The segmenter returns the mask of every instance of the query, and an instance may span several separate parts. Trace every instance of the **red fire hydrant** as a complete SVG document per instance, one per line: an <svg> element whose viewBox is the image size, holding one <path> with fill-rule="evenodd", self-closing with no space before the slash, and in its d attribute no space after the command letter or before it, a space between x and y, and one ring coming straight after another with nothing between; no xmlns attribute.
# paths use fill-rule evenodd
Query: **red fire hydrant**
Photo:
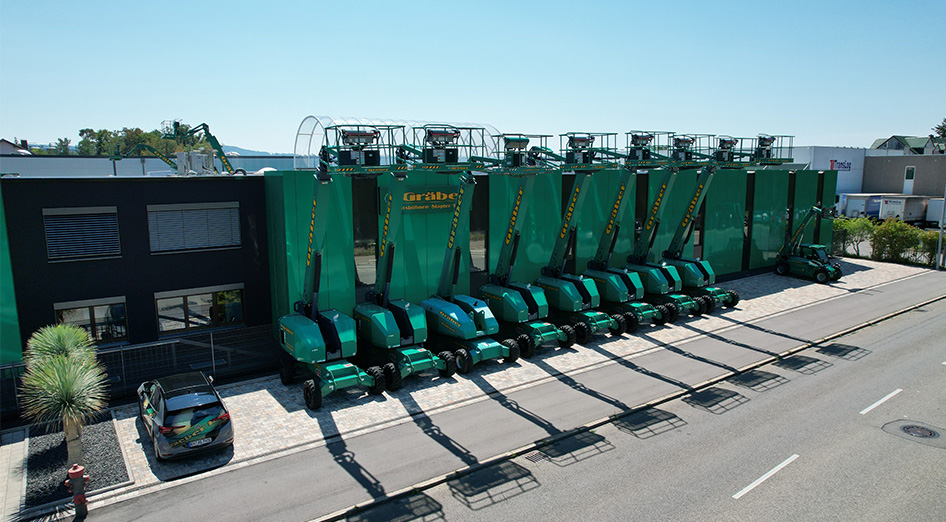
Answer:
<svg viewBox="0 0 946 522"><path fill-rule="evenodd" d="M85 494L85 484L89 481L90 476L84 473L85 469L78 464L74 464L68 471L68 478L65 482L67 489L74 494L75 515L78 517L85 517L88 513L87 500Z"/></svg>

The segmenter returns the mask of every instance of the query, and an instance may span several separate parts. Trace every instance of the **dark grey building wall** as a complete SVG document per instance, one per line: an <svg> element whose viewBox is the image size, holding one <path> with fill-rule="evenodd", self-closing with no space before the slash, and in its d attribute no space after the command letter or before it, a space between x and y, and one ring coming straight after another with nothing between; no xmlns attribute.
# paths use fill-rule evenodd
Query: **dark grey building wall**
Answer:
<svg viewBox="0 0 946 522"><path fill-rule="evenodd" d="M7 221L11 260L22 339L26 340L35 329L55 322L54 303L125 296L129 343L153 342L159 338L154 293L159 292L242 283L244 323L250 327L271 323L264 188L262 176L143 179L115 178L81 179L44 179L4 178L2 192ZM176 253L151 254L147 205L225 202L239 201L241 245L235 248ZM47 259L43 208L116 206L122 255L118 258L55 262Z"/></svg>
<svg viewBox="0 0 946 522"><path fill-rule="evenodd" d="M906 166L916 166L913 194L935 197L943 197L946 186L946 155L912 155L908 156L889 156L865 157L863 184L862 193L902 193Z"/></svg>

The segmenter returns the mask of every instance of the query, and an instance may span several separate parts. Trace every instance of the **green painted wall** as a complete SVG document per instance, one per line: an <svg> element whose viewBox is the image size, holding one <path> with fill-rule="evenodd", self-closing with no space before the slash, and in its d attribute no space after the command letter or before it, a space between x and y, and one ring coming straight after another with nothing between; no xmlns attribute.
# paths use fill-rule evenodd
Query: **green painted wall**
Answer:
<svg viewBox="0 0 946 522"><path fill-rule="evenodd" d="M786 211L788 207L788 195L789 175L788 171L772 170L760 170L755 172L755 184L753 210L751 225L752 229L752 242L750 252L750 269L774 266L778 252L785 240L786 224Z"/></svg>
<svg viewBox="0 0 946 522"><path fill-rule="evenodd" d="M619 185L621 172L616 170L594 172L590 184L589 193L578 216L576 239L576 271L582 272L594 257L597 251L601 236L606 226ZM633 228L635 189L635 181L632 177L626 190L627 205L623 219L631 221L623 224L618 237L624 236L624 243L615 246L625 248L628 252L622 255L612 255L612 265L619 266L626 264L626 257L629 252ZM630 227L630 235L620 233L629 231L624 226Z"/></svg>
<svg viewBox="0 0 946 522"><path fill-rule="evenodd" d="M2 193L0 193L0 364L22 361L23 344L19 331L19 324L16 305L15 295L6 225L6 220L3 205Z"/></svg>
<svg viewBox="0 0 946 522"><path fill-rule="evenodd" d="M662 252L669 246L674 234L684 215L687 207L692 199L696 184L698 173L697 169L687 169L679 172L674 183L664 204L661 220L657 233L657 237L648 257L648 261L655 262L662 258ZM652 204L659 191L664 171L656 170L649 173L649 187L648 204ZM683 250L683 257L693 258L693 240L692 235Z"/></svg>
<svg viewBox="0 0 946 522"><path fill-rule="evenodd" d="M835 170L824 171L823 191L820 199L823 205L831 206L835 204L835 197L837 186L838 172ZM833 237L833 225L829 222L824 222L820 229L820 236L817 243L827 245L832 245Z"/></svg>
<svg viewBox="0 0 946 522"><path fill-rule="evenodd" d="M279 317L292 311L293 304L301 298L308 240L308 229L311 215L314 178L312 171L272 171L265 174L271 294L274 326ZM327 227L318 308L324 310L333 308L350 315L355 299L354 284L353 233L350 179L338 175L325 189L326 193L320 194L319 203L328 205L329 222L315 225Z"/></svg>
<svg viewBox="0 0 946 522"><path fill-rule="evenodd" d="M541 270L549 261L561 220L562 194L562 173L537 175L527 211L521 216L524 220L516 261L512 271L512 281L531 282L541 275ZM499 255L501 241L506 228L513 203L514 193L518 181L507 176L492 175L489 184L489 261L490 272L494 271Z"/></svg>
<svg viewBox="0 0 946 522"><path fill-rule="evenodd" d="M745 207L747 183L746 172L742 170L718 169L704 199L705 210L703 252L703 258L709 261L717 276L741 271L745 236Z"/></svg>
<svg viewBox="0 0 946 522"><path fill-rule="evenodd" d="M793 227L798 225L811 207L817 205L821 198L817 191L817 185L819 176L817 171L806 170L795 172L795 183L793 217ZM812 222L806 229L804 235L803 242L813 243L815 226Z"/></svg>

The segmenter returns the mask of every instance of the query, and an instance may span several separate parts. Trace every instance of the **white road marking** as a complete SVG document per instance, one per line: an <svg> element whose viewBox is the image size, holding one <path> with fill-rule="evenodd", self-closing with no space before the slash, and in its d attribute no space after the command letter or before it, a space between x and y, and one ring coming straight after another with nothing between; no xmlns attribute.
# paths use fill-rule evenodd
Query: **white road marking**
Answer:
<svg viewBox="0 0 946 522"><path fill-rule="evenodd" d="M899 393L904 390L900 389L896 389L896 390L892 392L886 396L876 402L858 413L862 415L866 414L875 408L891 398Z"/></svg>
<svg viewBox="0 0 946 522"><path fill-rule="evenodd" d="M732 498L736 499L740 498L769 478L786 466L799 457L800 455L794 454L771 470L749 485L742 490L735 494Z"/></svg>
<svg viewBox="0 0 946 522"><path fill-rule="evenodd" d="M941 364L946 365L946 361L945 361Z"/></svg>

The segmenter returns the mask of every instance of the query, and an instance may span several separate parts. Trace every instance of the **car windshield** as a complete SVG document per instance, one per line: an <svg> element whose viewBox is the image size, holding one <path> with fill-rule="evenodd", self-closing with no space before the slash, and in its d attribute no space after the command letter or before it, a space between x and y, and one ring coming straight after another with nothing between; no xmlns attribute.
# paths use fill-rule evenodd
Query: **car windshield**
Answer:
<svg viewBox="0 0 946 522"><path fill-rule="evenodd" d="M167 426L182 427L189 427L199 423L208 418L214 418L224 413L224 409L220 403L215 403L167 412L164 424Z"/></svg>
<svg viewBox="0 0 946 522"><path fill-rule="evenodd" d="M816 249L815 252L819 260L823 262L828 262L828 257L823 249Z"/></svg>

